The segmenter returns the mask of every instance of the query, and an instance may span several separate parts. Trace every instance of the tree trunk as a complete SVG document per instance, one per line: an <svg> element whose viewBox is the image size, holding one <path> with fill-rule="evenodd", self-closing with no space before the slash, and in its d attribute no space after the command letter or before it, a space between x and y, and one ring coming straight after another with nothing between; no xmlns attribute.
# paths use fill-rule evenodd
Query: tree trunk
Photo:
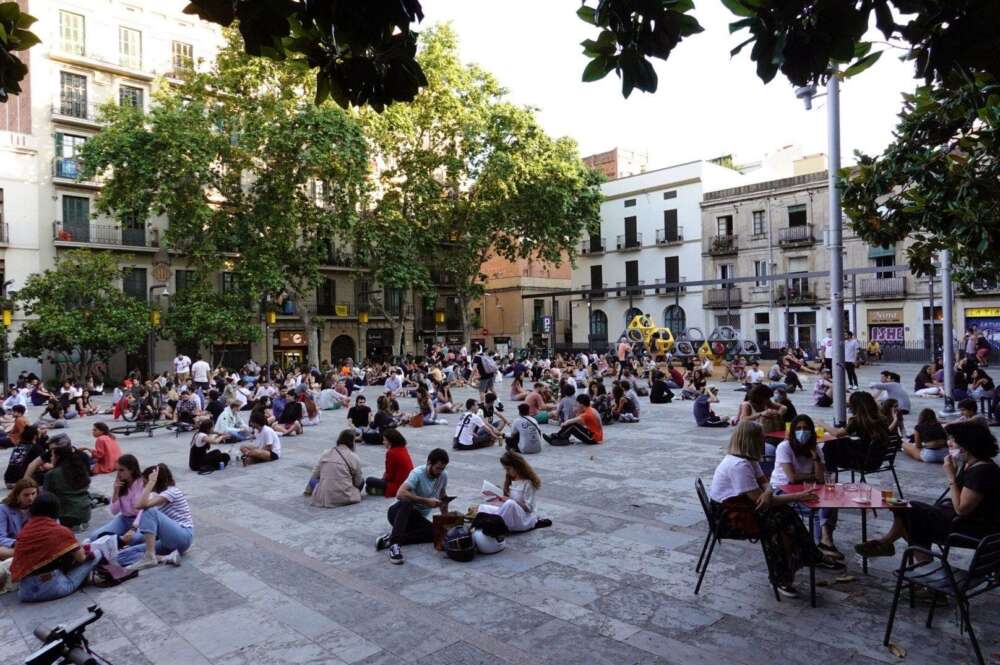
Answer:
<svg viewBox="0 0 1000 665"><path fill-rule="evenodd" d="M304 304L301 308L300 317L307 333L308 343L308 362L311 367L319 367L319 340L318 331L313 324L313 318L312 314ZM296 299L296 302L301 303L301 299Z"/></svg>
<svg viewBox="0 0 1000 665"><path fill-rule="evenodd" d="M460 320L463 337L463 345L469 350L470 354L474 351L471 348L471 339L470 330L468 322L467 309L468 302L466 297L460 292L458 292Z"/></svg>

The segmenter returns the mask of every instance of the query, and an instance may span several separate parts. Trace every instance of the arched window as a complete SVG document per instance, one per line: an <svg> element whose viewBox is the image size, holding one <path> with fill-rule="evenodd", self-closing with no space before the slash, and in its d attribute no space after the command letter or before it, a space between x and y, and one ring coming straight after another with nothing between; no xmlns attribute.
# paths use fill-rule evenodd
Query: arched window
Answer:
<svg viewBox="0 0 1000 665"><path fill-rule="evenodd" d="M627 327L630 322L631 322L635 316L640 316L644 313L641 309L634 307L627 309L625 316L625 326Z"/></svg>
<svg viewBox="0 0 1000 665"><path fill-rule="evenodd" d="M664 327L669 328L675 337L683 333L686 328L686 315L683 308L678 305L670 305L664 309L663 316L663 323Z"/></svg>
<svg viewBox="0 0 1000 665"><path fill-rule="evenodd" d="M602 344L606 344L608 340L608 320L606 314L601 310L595 310L591 313L590 326L591 341L595 345Z"/></svg>

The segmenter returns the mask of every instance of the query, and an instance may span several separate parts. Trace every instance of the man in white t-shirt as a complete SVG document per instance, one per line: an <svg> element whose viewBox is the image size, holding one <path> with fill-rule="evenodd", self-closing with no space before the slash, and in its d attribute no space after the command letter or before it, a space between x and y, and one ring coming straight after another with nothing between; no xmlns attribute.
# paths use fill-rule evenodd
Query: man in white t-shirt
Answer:
<svg viewBox="0 0 1000 665"><path fill-rule="evenodd" d="M746 382L750 385L758 384L762 383L765 376L759 365L759 361L753 361L750 368L746 373Z"/></svg>
<svg viewBox="0 0 1000 665"><path fill-rule="evenodd" d="M848 380L850 389L854 389L858 388L858 379L855 369L859 352L859 343L850 330L845 333L844 351L845 372Z"/></svg>
<svg viewBox="0 0 1000 665"><path fill-rule="evenodd" d="M211 371L211 367L200 355L196 355L196 359L191 368L192 377L196 387L207 391L209 387L209 375Z"/></svg>
<svg viewBox="0 0 1000 665"><path fill-rule="evenodd" d="M467 412L463 414L456 428L452 447L457 450L469 450L487 447L491 446L500 435L497 430L485 422L478 412L478 404L475 399L471 398L466 401Z"/></svg>
<svg viewBox="0 0 1000 665"><path fill-rule="evenodd" d="M190 372L192 361L187 355L179 352L173 361L174 365L175 381L178 383L186 381Z"/></svg>
<svg viewBox="0 0 1000 665"><path fill-rule="evenodd" d="M826 334L820 341L818 350L822 357L823 366L832 371L833 349L833 340L831 335L832 329L827 327Z"/></svg>

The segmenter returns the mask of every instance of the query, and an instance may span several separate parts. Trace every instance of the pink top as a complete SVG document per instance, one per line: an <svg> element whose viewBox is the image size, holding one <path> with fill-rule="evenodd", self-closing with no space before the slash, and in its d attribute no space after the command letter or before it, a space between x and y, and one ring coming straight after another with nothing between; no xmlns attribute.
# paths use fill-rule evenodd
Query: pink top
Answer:
<svg viewBox="0 0 1000 665"><path fill-rule="evenodd" d="M140 510L137 506L142 494L144 486L143 480L140 478L132 482L125 494L119 494L119 498L110 502L110 512L115 515L120 515L126 518L137 516Z"/></svg>

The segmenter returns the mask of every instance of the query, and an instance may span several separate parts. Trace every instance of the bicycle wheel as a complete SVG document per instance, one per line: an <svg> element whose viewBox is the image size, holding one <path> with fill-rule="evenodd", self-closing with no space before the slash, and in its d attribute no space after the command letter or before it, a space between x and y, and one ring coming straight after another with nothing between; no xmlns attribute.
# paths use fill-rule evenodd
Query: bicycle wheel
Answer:
<svg viewBox="0 0 1000 665"><path fill-rule="evenodd" d="M122 418L128 422L134 422L138 420L140 409L140 400L135 397L130 397L126 400L126 404L122 411Z"/></svg>

